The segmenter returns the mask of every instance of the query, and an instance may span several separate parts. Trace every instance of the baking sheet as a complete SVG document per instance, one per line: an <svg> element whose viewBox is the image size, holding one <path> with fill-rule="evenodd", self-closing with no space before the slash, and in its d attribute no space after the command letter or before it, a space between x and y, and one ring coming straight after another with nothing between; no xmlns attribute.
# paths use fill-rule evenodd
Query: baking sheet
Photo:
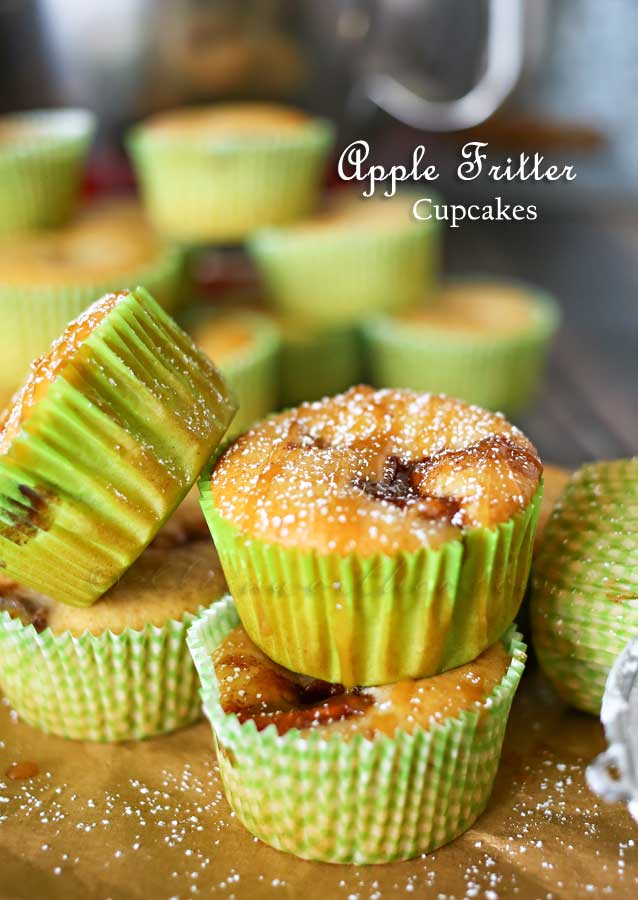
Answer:
<svg viewBox="0 0 638 900"><path fill-rule="evenodd" d="M224 799L214 759L209 728L205 722L176 734L135 744L97 745L48 737L18 722L5 701L0 702L0 897L4 900L77 900L134 900L164 900L219 896L244 900L279 898L366 900L412 896L451 900L475 897L484 900L574 900L605 897L638 898L638 829L624 807L603 805L589 792L584 779L585 764L605 746L598 720L567 709L554 697L532 665L515 700L501 766L491 802L474 827L454 843L417 860L374 867L349 867L305 862L275 851L252 838L236 821ZM40 774L29 780L10 780L4 773L15 762L36 762ZM321 785L317 784L317 802L321 803Z"/></svg>

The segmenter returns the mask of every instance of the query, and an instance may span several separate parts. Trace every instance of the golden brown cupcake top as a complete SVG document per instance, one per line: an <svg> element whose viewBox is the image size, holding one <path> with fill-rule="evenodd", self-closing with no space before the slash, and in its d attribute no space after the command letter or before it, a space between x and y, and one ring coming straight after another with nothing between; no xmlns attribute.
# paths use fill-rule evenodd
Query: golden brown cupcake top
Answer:
<svg viewBox="0 0 638 900"><path fill-rule="evenodd" d="M497 642L472 662L433 677L404 680L391 685L346 689L343 685L329 683L291 672L268 658L249 638L242 626L237 626L211 654L220 688L220 702L224 712L236 714L241 722L253 720L259 731L274 723L280 736L296 727L304 737L319 729L326 738L337 732L347 739L358 733L371 740L378 734L393 736L397 728L410 733L418 727L428 730L432 723L458 716L461 711L486 709L486 700L506 674L511 658L503 643Z"/></svg>
<svg viewBox="0 0 638 900"><path fill-rule="evenodd" d="M344 555L353 552L366 556L376 553L413 552L424 546L437 547L446 540L459 539L465 529L477 526L491 527L507 520L531 502L543 471L534 447L521 432L496 413L492 413L451 398L394 389L375 390L360 385L340 395L302 406L265 420L237 439L220 458L210 478L214 502L221 515L249 537L299 549Z"/></svg>
<svg viewBox="0 0 638 900"><path fill-rule="evenodd" d="M160 627L170 620L181 621L186 613L195 613L226 593L226 583L211 539L178 541L171 544L165 534L162 539L148 548L114 586L91 607L79 608L56 602L8 581L0 582L0 610L8 610L11 615L20 618L23 624L33 624L39 632L49 626L55 634L68 632L77 637L87 631L95 635L108 631L118 634L128 628L141 630L148 624Z"/></svg>
<svg viewBox="0 0 638 900"><path fill-rule="evenodd" d="M253 347L255 338L255 322L250 317L236 313L223 313L215 316L195 332L194 339L197 344L207 355L211 360L221 365L235 360Z"/></svg>
<svg viewBox="0 0 638 900"><path fill-rule="evenodd" d="M496 282L459 282L442 289L429 305L397 314L398 321L410 325L417 335L420 328L438 332L489 338L497 336L509 336L527 332L537 319L537 308L534 300L525 289Z"/></svg>
<svg viewBox="0 0 638 900"><path fill-rule="evenodd" d="M544 489L535 538L534 546L535 552L539 548L544 530L556 504L572 474L571 470L553 465L544 465L543 472Z"/></svg>
<svg viewBox="0 0 638 900"><path fill-rule="evenodd" d="M36 232L0 239L0 283L32 287L70 283L82 285L115 280L120 275L128 276L156 262L167 251L167 245L159 238L145 219L140 206L132 201L122 200L96 204L88 208L71 223L57 230Z"/></svg>
<svg viewBox="0 0 638 900"><path fill-rule="evenodd" d="M0 453L6 453L24 423L28 420L36 405L46 394L49 387L62 372L73 364L73 360L81 351L83 344L119 301L130 293L127 291L105 295L94 303L78 317L69 324L61 336L55 340L48 351L31 363L30 372L23 386L13 397L9 405L0 415Z"/></svg>
<svg viewBox="0 0 638 900"><path fill-rule="evenodd" d="M230 103L199 107L185 107L158 114L145 121L143 127L168 136L189 137L204 139L208 142L223 142L228 139L274 137L296 133L305 128L313 121L311 117L298 109L267 103Z"/></svg>

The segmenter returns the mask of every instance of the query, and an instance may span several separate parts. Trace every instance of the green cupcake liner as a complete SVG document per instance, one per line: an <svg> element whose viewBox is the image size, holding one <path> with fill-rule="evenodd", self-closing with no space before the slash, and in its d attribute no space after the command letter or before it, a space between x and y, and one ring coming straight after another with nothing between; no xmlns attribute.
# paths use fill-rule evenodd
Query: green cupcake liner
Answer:
<svg viewBox="0 0 638 900"><path fill-rule="evenodd" d="M0 461L0 567L17 582L62 602L83 607L96 601L134 561L189 490L230 423L235 407L218 372L205 356L141 287L124 296L84 342L73 363L54 380Z"/></svg>
<svg viewBox="0 0 638 900"><path fill-rule="evenodd" d="M192 243L239 241L256 229L267 225L289 222L309 214L316 204L325 164L334 140L334 130L328 121L316 119L297 134L265 138L233 138L221 144L156 133L142 125L132 131L128 143L149 217L159 231L177 240Z"/></svg>
<svg viewBox="0 0 638 900"><path fill-rule="evenodd" d="M531 601L532 630L534 645L543 672L555 690L565 701L581 710L598 715L608 674L617 656L632 637L638 635L638 521L633 514L623 521L624 510L635 509L638 499L638 459L590 464L584 467L570 480L546 528L534 566Z"/></svg>
<svg viewBox="0 0 638 900"><path fill-rule="evenodd" d="M516 617L526 588L541 497L542 487L525 510L493 529L470 529L457 541L449 541L436 550L425 547L416 552L363 557L353 554L344 557L283 547L247 537L221 516L215 506L207 474L200 479L201 505L216 546L226 580L247 634L269 657L292 671L348 686L380 684L435 674L471 661L499 638Z"/></svg>
<svg viewBox="0 0 638 900"><path fill-rule="evenodd" d="M183 620L170 620L161 627L148 625L142 630L127 629L117 636L109 631L98 636L87 633L75 638L68 632L56 636L49 627L39 634L32 625L25 626L6 612L0 612L0 687L14 709L24 722L45 732L76 740L118 741L139 739L171 731L198 721L200 714L199 683L186 642L186 633L195 616L186 613Z"/></svg>
<svg viewBox="0 0 638 900"><path fill-rule="evenodd" d="M267 288L272 305L283 315L300 317L326 325L354 323L376 311L394 311L422 302L433 289L437 281L440 264L439 227L411 222L394 230L380 228L378 232L362 233L355 229L348 232L342 229L320 234L314 230L303 233L283 228L259 231L250 238L248 246Z"/></svg>
<svg viewBox="0 0 638 900"><path fill-rule="evenodd" d="M105 281L40 285L18 285L0 281L0 315L7 340L0 359L0 389L15 390L23 381L33 360L47 351L52 342L62 333L70 321L77 317L97 298L111 292L143 286L165 310L171 311L177 308L183 276L182 251L176 247L167 247L164 253L153 263L129 273L120 273Z"/></svg>
<svg viewBox="0 0 638 900"><path fill-rule="evenodd" d="M284 324L280 362L280 381L279 406L285 408L320 399L325 396L333 396L359 382L361 375L361 351L359 337L353 328L325 328L310 324L294 325L294 332Z"/></svg>
<svg viewBox="0 0 638 900"><path fill-rule="evenodd" d="M76 203L83 167L96 126L96 119L88 110L47 110L13 114L10 118L17 121L32 122L39 128L50 128L50 134L45 138L40 135L32 139L26 138L18 144L8 143L0 146L0 235L27 230L59 226L70 218Z"/></svg>
<svg viewBox="0 0 638 900"><path fill-rule="evenodd" d="M274 724L259 733L253 721L240 724L235 714L225 715L219 701L219 691L211 652L240 621L230 597L204 613L189 630L188 641L202 684L202 699L215 736L219 766L227 797L239 820L251 833L277 849L308 859L339 863L372 864L415 857L451 841L472 825L487 805L500 757L503 739L511 704L525 666L526 649L514 627L503 638L513 658L508 670L482 710L463 713L410 734L398 729L392 739L382 734L369 741L360 734L348 741L336 734L325 738L320 730L302 739L296 728L279 737Z"/></svg>
<svg viewBox="0 0 638 900"><path fill-rule="evenodd" d="M235 358L219 362L219 368L233 390L238 403L238 411L233 420L227 436L231 438L241 434L257 421L263 418L276 408L278 396L278 377L280 338L277 328L266 317L246 312L238 315L247 322L254 336L254 343L250 349L237 354Z"/></svg>
<svg viewBox="0 0 638 900"><path fill-rule="evenodd" d="M558 308L552 299L536 291L529 291L536 305L536 320L525 334L474 338L470 335L446 334L435 328L428 333L425 328L382 315L364 322L362 330L365 353L373 384L380 387L408 387L416 391L448 394L485 408L515 414L526 408L533 399L538 388L547 352L559 322Z"/></svg>

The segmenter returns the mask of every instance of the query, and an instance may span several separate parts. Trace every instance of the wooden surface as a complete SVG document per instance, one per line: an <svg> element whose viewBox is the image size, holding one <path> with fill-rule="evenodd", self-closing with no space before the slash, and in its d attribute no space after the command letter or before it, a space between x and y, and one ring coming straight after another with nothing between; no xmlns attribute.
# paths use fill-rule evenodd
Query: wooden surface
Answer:
<svg viewBox="0 0 638 900"><path fill-rule="evenodd" d="M537 445L543 459L571 467L587 460L638 454L638 218L582 221L570 217L550 219L544 213L541 220L532 223L470 224L446 232L446 275L484 273L517 278L533 283L553 293L563 309L563 324L551 355L544 387L534 408L519 423Z"/></svg>

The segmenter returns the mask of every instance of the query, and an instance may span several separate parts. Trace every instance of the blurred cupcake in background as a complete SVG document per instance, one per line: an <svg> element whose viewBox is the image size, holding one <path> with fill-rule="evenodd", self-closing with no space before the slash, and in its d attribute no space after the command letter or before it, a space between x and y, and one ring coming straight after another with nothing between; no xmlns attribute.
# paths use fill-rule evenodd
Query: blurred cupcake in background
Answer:
<svg viewBox="0 0 638 900"><path fill-rule="evenodd" d="M436 223L417 222L412 215L412 196L401 193L392 198L363 198L358 194L348 191L337 193L317 215L286 227L262 229L249 238L248 248L263 278L272 305L282 314L329 324L352 322L375 311L394 311L422 302L434 288L439 270L439 230Z"/></svg>
<svg viewBox="0 0 638 900"><path fill-rule="evenodd" d="M96 126L95 118L88 110L74 109L61 109L20 112L0 117L0 233L9 233L41 228L57 227L67 221L72 214L76 203L83 167Z"/></svg>
<svg viewBox="0 0 638 900"><path fill-rule="evenodd" d="M370 318L363 326L364 346L371 379L375 385L386 387L409 387L415 390L445 393L493 410L500 410L510 415L521 412L529 405L538 388L546 355L559 322L559 309L552 299L538 290L515 283L468 279L449 283L439 291L433 301L394 315L382 315Z"/></svg>
<svg viewBox="0 0 638 900"><path fill-rule="evenodd" d="M326 160L333 143L333 127L329 122L312 117L296 109L265 103L239 103L179 109L159 114L136 127L130 135L129 144L145 205L152 222L163 234L187 243L230 243L240 241L256 228L289 222L309 214L315 207Z"/></svg>
<svg viewBox="0 0 638 900"><path fill-rule="evenodd" d="M53 339L96 298L112 291L144 285L164 308L173 310L178 303L182 273L182 254L179 248L167 243L156 234L145 219L141 209L133 200L113 200L91 205L70 223L58 229L0 239L0 316L7 341L0 363L0 390L12 391L25 375L32 360L45 352Z"/></svg>
<svg viewBox="0 0 638 900"><path fill-rule="evenodd" d="M276 408L278 400L278 371L280 344L279 331L269 316L246 310L232 312L227 310L215 313L195 329L194 338L197 344L219 368L233 391L238 405L238 410L232 422L229 435L234 436L244 431Z"/></svg>
<svg viewBox="0 0 638 900"><path fill-rule="evenodd" d="M326 326L300 319L279 317L277 321L282 335L279 380L279 406L285 408L339 393L359 381L361 374L361 357L360 340L355 328L347 326Z"/></svg>

